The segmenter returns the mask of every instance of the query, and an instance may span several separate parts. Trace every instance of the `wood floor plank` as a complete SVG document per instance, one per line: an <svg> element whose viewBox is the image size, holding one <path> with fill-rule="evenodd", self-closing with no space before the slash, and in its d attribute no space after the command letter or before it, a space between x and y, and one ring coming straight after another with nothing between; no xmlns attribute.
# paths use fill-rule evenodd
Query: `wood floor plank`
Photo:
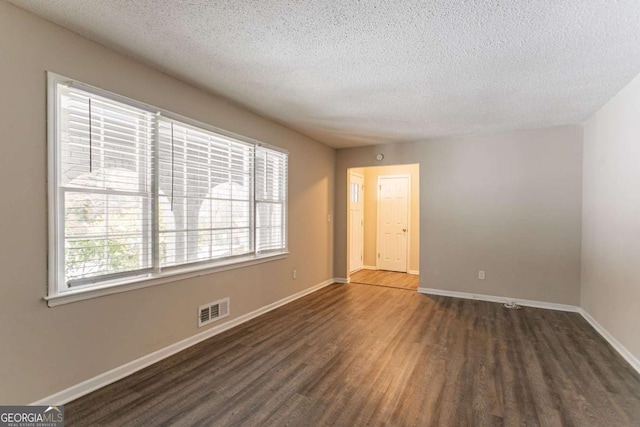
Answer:
<svg viewBox="0 0 640 427"><path fill-rule="evenodd" d="M417 290L419 285L419 275L381 270L367 270L363 269L351 274L350 279L351 283L356 283L404 289Z"/></svg>
<svg viewBox="0 0 640 427"><path fill-rule="evenodd" d="M465 426L621 426L640 425L640 377L579 314L531 308L509 310L496 303L424 295L384 286L354 284L330 286L223 333L64 406L67 425L125 426L156 425L187 426Z"/></svg>

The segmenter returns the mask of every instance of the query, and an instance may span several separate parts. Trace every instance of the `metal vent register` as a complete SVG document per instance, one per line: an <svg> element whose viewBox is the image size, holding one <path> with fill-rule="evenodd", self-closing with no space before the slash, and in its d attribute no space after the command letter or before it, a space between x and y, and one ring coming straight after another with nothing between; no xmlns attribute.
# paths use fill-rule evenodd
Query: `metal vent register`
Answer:
<svg viewBox="0 0 640 427"><path fill-rule="evenodd" d="M225 298L199 307L198 314L198 326L201 327L220 319L229 316L229 298Z"/></svg>

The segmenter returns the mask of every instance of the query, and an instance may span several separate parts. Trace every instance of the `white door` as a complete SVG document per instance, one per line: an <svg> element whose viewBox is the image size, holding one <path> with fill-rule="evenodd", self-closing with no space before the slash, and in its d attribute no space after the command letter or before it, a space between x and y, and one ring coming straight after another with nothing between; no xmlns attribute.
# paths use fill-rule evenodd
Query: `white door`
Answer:
<svg viewBox="0 0 640 427"><path fill-rule="evenodd" d="M378 265L378 269L402 272L407 272L408 232L409 200L410 181L408 176L380 176L378 182Z"/></svg>
<svg viewBox="0 0 640 427"><path fill-rule="evenodd" d="M363 201L364 179L360 174L350 173L349 192L349 208L350 230L350 258L349 271L352 272L362 269L363 263L364 229L363 225L364 199Z"/></svg>

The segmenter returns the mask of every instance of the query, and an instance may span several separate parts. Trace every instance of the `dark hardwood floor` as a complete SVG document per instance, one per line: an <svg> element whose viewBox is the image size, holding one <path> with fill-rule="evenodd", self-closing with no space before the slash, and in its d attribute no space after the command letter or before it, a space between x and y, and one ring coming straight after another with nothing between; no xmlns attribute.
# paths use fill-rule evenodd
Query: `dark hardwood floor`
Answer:
<svg viewBox="0 0 640 427"><path fill-rule="evenodd" d="M419 276L406 273L378 270L367 270L363 269L350 275L350 279L352 283L369 284L379 286L383 286L413 290L417 290L419 285Z"/></svg>
<svg viewBox="0 0 640 427"><path fill-rule="evenodd" d="M147 426L165 425L242 426L537 426L631 426L640 424L640 377L578 314L531 308L509 310L496 303L431 296L386 287L335 284L237 327L64 406L67 426L82 425Z"/></svg>

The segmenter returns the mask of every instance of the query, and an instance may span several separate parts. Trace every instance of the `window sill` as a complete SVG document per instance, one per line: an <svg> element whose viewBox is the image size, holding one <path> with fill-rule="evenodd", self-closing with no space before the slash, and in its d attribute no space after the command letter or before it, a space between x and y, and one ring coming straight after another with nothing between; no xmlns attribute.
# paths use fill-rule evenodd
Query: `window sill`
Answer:
<svg viewBox="0 0 640 427"><path fill-rule="evenodd" d="M147 276L130 280L114 282L107 284L96 286L88 286L81 289L75 289L44 297L49 307L53 307L103 296L135 290L167 283L234 269L260 264L286 258L289 252L280 252L261 256L252 256L246 259L235 260L182 269L164 273L160 276L150 277Z"/></svg>

